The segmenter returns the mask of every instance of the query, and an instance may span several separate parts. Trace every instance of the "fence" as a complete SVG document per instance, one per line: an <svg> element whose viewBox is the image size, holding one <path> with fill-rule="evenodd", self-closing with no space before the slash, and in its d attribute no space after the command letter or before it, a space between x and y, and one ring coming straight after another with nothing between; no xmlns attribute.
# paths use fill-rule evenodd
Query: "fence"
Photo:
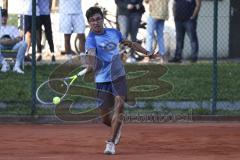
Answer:
<svg viewBox="0 0 240 160"><path fill-rule="evenodd" d="M197 21L197 30L199 47L197 63L192 63L188 60L192 55L191 43L188 37L184 39L184 48L182 52L182 63L168 63L168 60L174 57L176 46L176 34L175 23L172 12L173 0L168 3L169 15L169 19L165 23L165 27L163 33L167 56L164 64L160 64L160 60L150 60L148 64L141 65L142 58L137 57L137 64L126 64L126 70L128 74L129 90L130 99L137 102L136 106L125 109L127 113L141 114L143 113L150 114L159 113L168 114L197 114L204 115L208 114L229 115L239 115L240 99L239 88L240 84L239 77L240 38L238 34L239 26L239 18L240 2L237 0L202 0L201 7ZM59 10L58 1L55 1L53 6L54 10L51 14L53 39L56 58L57 63L49 64L49 59L43 58L44 63L36 62L36 32L37 24L35 15L38 8L34 7L36 1L33 0L32 15L32 46L30 51L32 56L32 63L26 62L24 70L26 74L20 75L12 72L0 73L1 84L0 97L0 110L1 114L31 114L35 115L61 113L52 105L42 105L36 99L35 94L38 86L52 76L69 75L77 65L70 66L59 60L66 60L65 55L61 54L65 51L63 33L59 32L59 23L64 23L63 19L59 20ZM104 11L104 20L107 27L119 28L124 23L123 19L117 22L116 14L117 6L113 1L107 3L99 0L88 2L82 1L83 15L89 6L98 4ZM94 93L83 92L81 87L81 96L75 94L80 91L79 87L76 83L78 89L70 96L75 103L70 107L74 107L71 112L64 110L68 115L79 109L87 109L95 106ZM146 11L142 16L142 20L137 37L136 41L140 42L142 46L146 47L146 40L149 35L146 28L149 24L147 19L149 15L149 4L144 3ZM9 1L8 8L9 12L8 23L18 26L17 20L18 14L10 14L13 9L13 2ZM70 43L74 52L81 52L79 37L74 33L72 36ZM48 41L43 36L42 40L43 52L50 52L50 48L46 42ZM161 50L157 45L156 32L152 43L154 48ZM85 33L89 32L89 26L85 17L86 27ZM130 56L131 50L126 50ZM75 58L76 63L81 63ZM92 88L93 82L89 82ZM59 71L59 68L64 69Z"/></svg>

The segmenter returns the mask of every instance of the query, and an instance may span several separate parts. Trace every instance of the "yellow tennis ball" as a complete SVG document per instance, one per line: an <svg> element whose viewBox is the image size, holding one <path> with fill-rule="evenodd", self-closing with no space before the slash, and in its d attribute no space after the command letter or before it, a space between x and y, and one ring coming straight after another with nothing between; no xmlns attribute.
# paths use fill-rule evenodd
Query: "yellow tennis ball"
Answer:
<svg viewBox="0 0 240 160"><path fill-rule="evenodd" d="M60 97L54 97L53 100L53 104L58 105L59 104L61 100Z"/></svg>

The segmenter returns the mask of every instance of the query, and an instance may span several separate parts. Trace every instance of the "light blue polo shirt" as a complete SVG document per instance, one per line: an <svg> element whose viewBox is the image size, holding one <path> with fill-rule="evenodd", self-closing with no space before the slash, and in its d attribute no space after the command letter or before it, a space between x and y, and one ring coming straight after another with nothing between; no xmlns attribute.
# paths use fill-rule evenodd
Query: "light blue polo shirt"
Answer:
<svg viewBox="0 0 240 160"><path fill-rule="evenodd" d="M110 28L105 28L103 34L95 34L94 32L90 32L86 40L86 42L85 46L86 50L92 49L96 49L96 55L98 60L99 60L97 64L98 64L95 70L95 82L98 83L106 82L110 82L120 77L125 75L125 72L123 64L121 60L121 56L119 53L119 44L123 39L122 35L118 30Z"/></svg>

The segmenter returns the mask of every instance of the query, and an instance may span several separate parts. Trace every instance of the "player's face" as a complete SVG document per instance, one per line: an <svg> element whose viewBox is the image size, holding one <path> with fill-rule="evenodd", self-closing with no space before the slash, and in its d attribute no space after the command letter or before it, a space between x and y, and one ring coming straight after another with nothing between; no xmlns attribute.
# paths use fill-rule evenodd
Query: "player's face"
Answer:
<svg viewBox="0 0 240 160"><path fill-rule="evenodd" d="M7 23L7 22L8 17L7 16L3 16L2 19L2 25L6 25Z"/></svg>
<svg viewBox="0 0 240 160"><path fill-rule="evenodd" d="M96 33L102 33L103 31L103 17L99 14L95 14L91 17L90 17L88 21L90 26L91 30L92 31Z"/></svg>

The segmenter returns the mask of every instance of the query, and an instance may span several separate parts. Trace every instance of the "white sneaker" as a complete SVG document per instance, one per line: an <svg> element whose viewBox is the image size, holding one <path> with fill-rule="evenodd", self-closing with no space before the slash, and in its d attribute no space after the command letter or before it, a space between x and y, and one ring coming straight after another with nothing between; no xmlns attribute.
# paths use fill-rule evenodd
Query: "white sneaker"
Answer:
<svg viewBox="0 0 240 160"><path fill-rule="evenodd" d="M104 151L104 154L110 155L114 155L115 153L115 144L112 142L106 141L106 147Z"/></svg>
<svg viewBox="0 0 240 160"><path fill-rule="evenodd" d="M2 66L1 70L2 72L6 72L10 70L10 67L8 63L3 63Z"/></svg>
<svg viewBox="0 0 240 160"><path fill-rule="evenodd" d="M20 74L24 74L24 71L22 70L18 67L14 67L13 70L15 72L19 73Z"/></svg>
<svg viewBox="0 0 240 160"><path fill-rule="evenodd" d="M136 59L130 56L130 58L129 56L126 60L126 63L136 63Z"/></svg>
<svg viewBox="0 0 240 160"><path fill-rule="evenodd" d="M162 56L160 59L160 64L164 64L164 61Z"/></svg>
<svg viewBox="0 0 240 160"><path fill-rule="evenodd" d="M119 144L121 137L121 132L123 124L123 121L120 126L116 137L114 143L115 145Z"/></svg>

